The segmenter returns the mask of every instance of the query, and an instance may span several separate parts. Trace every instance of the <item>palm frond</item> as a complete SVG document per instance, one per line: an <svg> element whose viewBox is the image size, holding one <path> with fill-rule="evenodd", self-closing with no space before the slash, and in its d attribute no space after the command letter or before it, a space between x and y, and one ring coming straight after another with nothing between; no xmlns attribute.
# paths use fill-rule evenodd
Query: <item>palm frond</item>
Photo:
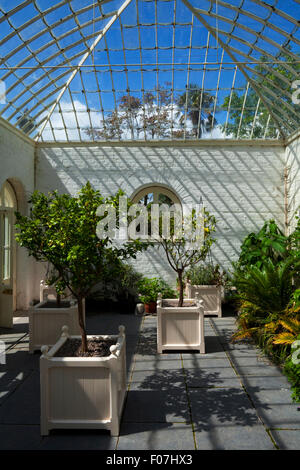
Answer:
<svg viewBox="0 0 300 470"><path fill-rule="evenodd" d="M292 344L295 340L295 335L291 334L293 333L286 332L284 332L279 334L275 337L274 337L272 342L273 344L282 345L288 345Z"/></svg>

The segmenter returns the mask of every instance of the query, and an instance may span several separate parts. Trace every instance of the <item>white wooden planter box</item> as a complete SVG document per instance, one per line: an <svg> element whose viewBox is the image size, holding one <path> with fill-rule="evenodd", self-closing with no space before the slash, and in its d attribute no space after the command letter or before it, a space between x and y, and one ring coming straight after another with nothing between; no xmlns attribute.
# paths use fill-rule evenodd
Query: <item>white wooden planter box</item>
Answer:
<svg viewBox="0 0 300 470"><path fill-rule="evenodd" d="M222 302L223 288L222 286L208 285L193 285L187 282L186 287L186 296L189 298L194 298L198 292L200 299L203 299L204 313L206 315L217 315L218 317L222 317Z"/></svg>
<svg viewBox="0 0 300 470"><path fill-rule="evenodd" d="M48 285L45 280L41 280L40 283L40 302L42 302L45 300L51 300L50 296L53 298L51 299L56 299L57 295L57 291L56 291L55 287ZM69 289L65 289L64 294L65 296L72 297L74 301L74 299Z"/></svg>
<svg viewBox="0 0 300 470"><path fill-rule="evenodd" d="M126 350L125 327L119 326L119 335L96 336L97 338L110 339L117 339L117 344L110 347L111 355L107 357L54 357L56 353L69 337L68 328L64 326L62 336L50 350L47 346L43 346L40 361L41 409L41 435L48 435L51 429L109 429L112 436L118 436L120 420L122 412L126 390ZM95 338L94 335L87 338Z"/></svg>
<svg viewBox="0 0 300 470"><path fill-rule="evenodd" d="M163 350L198 350L204 354L205 352L204 329L204 313L202 301L198 299L185 299L184 302L197 303L197 306L191 307L186 306L182 307L177 307L178 299L168 299L162 300L159 296L157 303L157 343L158 353L162 353ZM173 306L164 306L164 302L167 302Z"/></svg>
<svg viewBox="0 0 300 470"><path fill-rule="evenodd" d="M78 323L78 311L77 302L74 300L69 301L70 305L69 307L60 308L56 307L48 307L50 308L42 307L48 303L48 300L41 302L29 309L28 313L29 319L29 352L32 353L36 350L40 350L41 346L46 344L50 346L54 345L59 338L61 333L61 330L64 325L68 326L70 333L74 335L80 334L80 331ZM85 301L83 301L84 311L84 318L85 316Z"/></svg>

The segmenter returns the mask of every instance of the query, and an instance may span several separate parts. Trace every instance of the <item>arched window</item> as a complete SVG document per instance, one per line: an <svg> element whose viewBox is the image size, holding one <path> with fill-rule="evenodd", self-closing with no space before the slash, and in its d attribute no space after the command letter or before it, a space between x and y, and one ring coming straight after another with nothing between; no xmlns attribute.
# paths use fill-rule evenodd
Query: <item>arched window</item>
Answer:
<svg viewBox="0 0 300 470"><path fill-rule="evenodd" d="M157 184L148 185L139 190L133 194L132 199L132 203L138 203L143 204L147 206L152 203L161 204L167 204L171 206L174 204L181 204L181 203L178 197L172 190L165 186Z"/></svg>
<svg viewBox="0 0 300 470"><path fill-rule="evenodd" d="M131 198L132 202L136 204L140 204L146 206L148 213L150 213L152 204L156 204L160 206L165 205L169 206L169 214L170 216L174 214L174 207L177 212L178 210L182 211L181 202L177 195L169 188L165 186L157 184L152 185L148 185L136 191ZM152 242L156 242L158 233L152 224L147 221L146 225L142 224L143 225L137 224L136 229L136 234L146 231Z"/></svg>

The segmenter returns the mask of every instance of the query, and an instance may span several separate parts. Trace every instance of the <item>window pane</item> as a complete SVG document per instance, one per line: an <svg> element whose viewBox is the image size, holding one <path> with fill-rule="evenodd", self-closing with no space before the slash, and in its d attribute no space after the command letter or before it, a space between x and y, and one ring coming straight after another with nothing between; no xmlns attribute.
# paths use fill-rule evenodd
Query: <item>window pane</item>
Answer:
<svg viewBox="0 0 300 470"><path fill-rule="evenodd" d="M11 275L10 271L11 249L11 226L9 214L5 213L2 219L3 223L3 237L2 244L3 242L2 261L3 270L2 272L3 276L3 280L9 280Z"/></svg>
<svg viewBox="0 0 300 470"><path fill-rule="evenodd" d="M139 203L144 205L147 206L148 204L153 202L153 193L149 193L147 194L140 199Z"/></svg>
<svg viewBox="0 0 300 470"><path fill-rule="evenodd" d="M10 278L10 264L11 250L9 249L4 249L4 256L3 265L4 267L3 280L9 280Z"/></svg>
<svg viewBox="0 0 300 470"><path fill-rule="evenodd" d="M158 197L158 200L159 204L166 204L170 206L173 204L172 200L166 195L162 193L160 193Z"/></svg>
<svg viewBox="0 0 300 470"><path fill-rule="evenodd" d="M4 188L4 206L7 207L14 208L14 199L12 194L12 190L7 186L9 185L5 185Z"/></svg>

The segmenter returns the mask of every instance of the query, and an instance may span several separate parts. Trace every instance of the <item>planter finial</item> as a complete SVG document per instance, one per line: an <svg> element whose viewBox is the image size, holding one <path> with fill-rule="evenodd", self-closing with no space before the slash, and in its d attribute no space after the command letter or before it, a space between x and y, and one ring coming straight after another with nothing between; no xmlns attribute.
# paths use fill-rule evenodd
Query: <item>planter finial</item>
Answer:
<svg viewBox="0 0 300 470"><path fill-rule="evenodd" d="M46 357L48 356L49 346L45 345L44 344L41 348L41 350L42 356Z"/></svg>
<svg viewBox="0 0 300 470"><path fill-rule="evenodd" d="M120 325L119 327L119 331L120 335L119 336L123 337L125 334L125 327L124 325Z"/></svg>
<svg viewBox="0 0 300 470"><path fill-rule="evenodd" d="M61 337L68 338L69 336L69 327L66 325L65 324L62 328L62 332Z"/></svg>
<svg viewBox="0 0 300 470"><path fill-rule="evenodd" d="M111 355L112 353L115 357L116 356L118 355L116 354L118 349L118 346L116 345L112 345L110 348Z"/></svg>

